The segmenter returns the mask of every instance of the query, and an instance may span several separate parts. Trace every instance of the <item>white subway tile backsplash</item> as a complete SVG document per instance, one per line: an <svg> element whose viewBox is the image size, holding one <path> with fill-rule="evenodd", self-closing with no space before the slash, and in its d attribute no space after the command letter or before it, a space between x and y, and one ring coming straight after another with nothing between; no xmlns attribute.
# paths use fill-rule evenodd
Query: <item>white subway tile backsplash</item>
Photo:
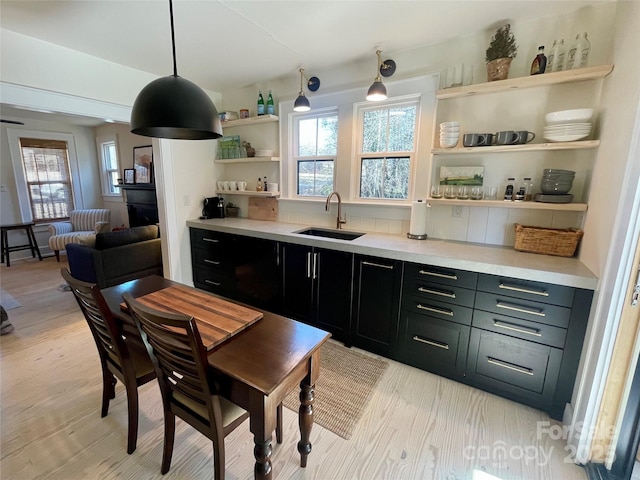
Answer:
<svg viewBox="0 0 640 480"><path fill-rule="evenodd" d="M556 228L582 228L584 216L583 212L560 212L551 210L521 209L490 207L462 206L461 217L453 217L453 207L449 205L435 205L427 210L427 235L432 238L498 245L513 245L515 241L514 223ZM348 230L405 235L410 226L410 209L398 207L383 209L369 205L349 205L346 211L347 224L343 227ZM326 212L316 204L288 202L281 202L279 206L279 220L283 222L328 228L335 228L336 211Z"/></svg>

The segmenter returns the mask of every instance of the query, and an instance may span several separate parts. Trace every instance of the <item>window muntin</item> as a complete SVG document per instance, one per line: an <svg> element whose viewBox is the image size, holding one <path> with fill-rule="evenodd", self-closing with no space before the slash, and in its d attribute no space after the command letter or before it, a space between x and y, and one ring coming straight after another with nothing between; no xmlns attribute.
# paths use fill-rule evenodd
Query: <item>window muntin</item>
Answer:
<svg viewBox="0 0 640 480"><path fill-rule="evenodd" d="M298 116L295 121L295 136L294 159L296 167L296 194L302 196L326 196L334 190L335 180L335 165L337 150L338 116L334 111L333 113Z"/></svg>
<svg viewBox="0 0 640 480"><path fill-rule="evenodd" d="M358 193L359 197L365 199L395 199L404 200L408 199L412 165L415 151L417 124L416 120L417 114L418 100L409 102L399 103L391 103L378 107L360 107L360 123L361 138L360 151L358 155L359 186Z"/></svg>
<svg viewBox="0 0 640 480"><path fill-rule="evenodd" d="M68 152L68 147L66 141L25 138L20 138L20 150L33 221L37 223L66 219L74 208Z"/></svg>

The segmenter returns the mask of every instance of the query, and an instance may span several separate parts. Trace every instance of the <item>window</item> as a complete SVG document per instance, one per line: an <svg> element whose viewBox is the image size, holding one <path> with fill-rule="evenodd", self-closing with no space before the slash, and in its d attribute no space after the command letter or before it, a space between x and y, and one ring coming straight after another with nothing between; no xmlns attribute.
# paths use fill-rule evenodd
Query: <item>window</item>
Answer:
<svg viewBox="0 0 640 480"><path fill-rule="evenodd" d="M119 171L117 149L116 141L112 138L105 138L103 139L98 139L98 148L102 167L101 171L103 195L112 196L120 196L120 189L117 185L117 181L119 176Z"/></svg>
<svg viewBox="0 0 640 480"><path fill-rule="evenodd" d="M294 159L296 167L296 178L297 194L301 196L326 196L334 190L335 176L335 163L337 152L338 117L336 113L312 116L307 115L296 118L294 138L295 142L294 151Z"/></svg>
<svg viewBox="0 0 640 480"><path fill-rule="evenodd" d="M68 145L66 141L29 138L19 138L20 150L33 222L46 222L68 218L70 211L74 209L68 151Z"/></svg>
<svg viewBox="0 0 640 480"><path fill-rule="evenodd" d="M398 199L407 200L409 193L409 183L411 176L411 168L415 153L416 123L418 100L409 102L389 104L381 107L361 106L359 112L361 137L360 150L358 154L359 172L359 197L367 199Z"/></svg>

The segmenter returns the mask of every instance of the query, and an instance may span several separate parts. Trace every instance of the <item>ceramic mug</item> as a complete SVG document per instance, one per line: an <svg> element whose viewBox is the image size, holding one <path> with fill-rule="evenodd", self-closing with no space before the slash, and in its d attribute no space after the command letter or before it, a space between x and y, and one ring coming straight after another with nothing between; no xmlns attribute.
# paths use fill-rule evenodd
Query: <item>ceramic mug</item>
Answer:
<svg viewBox="0 0 640 480"><path fill-rule="evenodd" d="M237 182L235 181L230 181L228 182L229 186L228 189L230 190L234 190L234 192L237 188Z"/></svg>
<svg viewBox="0 0 640 480"><path fill-rule="evenodd" d="M224 190L230 190L230 183L229 181L225 181L223 182Z"/></svg>
<svg viewBox="0 0 640 480"><path fill-rule="evenodd" d="M465 147L482 146L487 146L492 144L493 140L493 134L489 133L480 134L478 133L470 133L468 134L464 134L463 139L463 144Z"/></svg>
<svg viewBox="0 0 640 480"><path fill-rule="evenodd" d="M517 134L518 136L516 144L523 144L528 143L535 139L535 134L534 132L526 131L518 131ZM529 138L529 135L531 135L531 138Z"/></svg>
<svg viewBox="0 0 640 480"><path fill-rule="evenodd" d="M496 133L496 145L511 145L519 143L519 132L510 130L508 131L500 131Z"/></svg>
<svg viewBox="0 0 640 480"><path fill-rule="evenodd" d="M247 183L243 181L238 181L237 183L237 187L239 191L243 191L246 189Z"/></svg>
<svg viewBox="0 0 640 480"><path fill-rule="evenodd" d="M220 190L224 190L224 181L217 181L217 189Z"/></svg>

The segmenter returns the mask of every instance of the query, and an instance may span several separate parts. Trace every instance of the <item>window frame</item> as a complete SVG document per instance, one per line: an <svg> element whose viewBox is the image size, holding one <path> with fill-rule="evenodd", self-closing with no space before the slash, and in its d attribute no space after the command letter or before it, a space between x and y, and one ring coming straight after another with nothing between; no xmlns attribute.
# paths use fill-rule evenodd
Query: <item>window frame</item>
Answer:
<svg viewBox="0 0 640 480"><path fill-rule="evenodd" d="M399 204L410 204L413 194L413 189L416 173L417 152L419 147L420 139L421 94L417 93L391 98L378 102L362 102L354 103L354 147L352 157L352 167L351 190L353 200L364 203L374 203L387 202ZM416 110L415 118L413 150L407 151L363 152L364 130L364 112L387 109L404 106L415 106ZM407 198L377 198L361 197L362 159L387 158L391 157L401 158L409 157L409 172L407 182Z"/></svg>
<svg viewBox="0 0 640 480"><path fill-rule="evenodd" d="M67 143L69 167L70 171L72 194L74 199L75 209L83 209L82 197L78 193L77 186L80 185L80 180L76 144L74 135L56 132L39 131L23 129L17 129L7 128L7 137L10 151L18 198L18 202L20 209L20 217L22 222L34 222L31 207L31 203L28 191L27 181L25 177L20 144L20 138L48 139L53 140L63 141ZM42 221L37 224L44 225L53 222L49 221Z"/></svg>
<svg viewBox="0 0 640 480"><path fill-rule="evenodd" d="M314 111L301 113L295 113L291 115L292 127L291 158L291 166L292 170L291 181L292 185L291 198L311 199L326 198L324 195L302 195L298 193L299 183L298 175L300 162L309 161L324 161L331 160L333 163L333 175L332 182L333 186L332 190L336 190L337 174L338 146L339 133L337 133L336 145L336 153L332 155L297 156L299 149L299 125L301 121L305 120L329 117L336 117L338 124L337 132L340 130L340 120L338 108L330 108L328 109L319 109Z"/></svg>
<svg viewBox="0 0 640 480"><path fill-rule="evenodd" d="M98 137L96 139L98 157L100 164L100 171L102 194L105 197L115 198L122 197L122 189L116 185L115 187L110 180L110 173L115 172L117 177L120 173L121 169L120 168L121 164L120 159L117 135L113 134L114 135L106 135ZM110 168L105 157L104 152L105 145L109 144L113 144L116 152L116 161L117 167L114 169Z"/></svg>

